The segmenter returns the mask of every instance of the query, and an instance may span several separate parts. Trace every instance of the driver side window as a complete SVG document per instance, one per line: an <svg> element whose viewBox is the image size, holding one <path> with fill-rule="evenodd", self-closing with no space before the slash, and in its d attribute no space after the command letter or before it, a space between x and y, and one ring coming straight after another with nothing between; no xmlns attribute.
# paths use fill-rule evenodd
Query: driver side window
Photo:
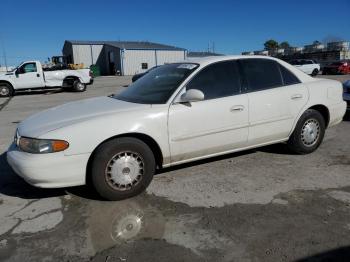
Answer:
<svg viewBox="0 0 350 262"><path fill-rule="evenodd" d="M21 66L21 73L24 73L37 72L37 70L36 63L28 63Z"/></svg>
<svg viewBox="0 0 350 262"><path fill-rule="evenodd" d="M237 62L233 61L226 61L213 64L208 66L198 73L190 82L186 87L187 90L196 89L202 91L204 95L204 100L214 99L234 95L240 93L240 80L238 71Z"/></svg>

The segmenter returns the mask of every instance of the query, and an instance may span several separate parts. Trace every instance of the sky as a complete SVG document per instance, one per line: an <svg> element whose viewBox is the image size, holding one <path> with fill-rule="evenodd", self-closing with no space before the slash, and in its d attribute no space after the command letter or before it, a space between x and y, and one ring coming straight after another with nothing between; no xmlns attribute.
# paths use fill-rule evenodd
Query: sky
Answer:
<svg viewBox="0 0 350 262"><path fill-rule="evenodd" d="M279 42L287 41L294 46L301 46L311 43L315 40L336 39L350 40L350 0L290 0L286 1L270 0L263 1L255 0L233 1L226 0L206 1L178 0L174 1L160 0L127 1L81 0L15 0L1 0L0 37L0 65L4 65L4 53L6 53L7 65L15 65L22 61L36 59L43 61L54 55L60 55L65 40L98 40L151 41L185 48L191 51L204 51L214 43L215 51L224 54L239 54L243 51L261 50L265 41L272 38Z"/></svg>

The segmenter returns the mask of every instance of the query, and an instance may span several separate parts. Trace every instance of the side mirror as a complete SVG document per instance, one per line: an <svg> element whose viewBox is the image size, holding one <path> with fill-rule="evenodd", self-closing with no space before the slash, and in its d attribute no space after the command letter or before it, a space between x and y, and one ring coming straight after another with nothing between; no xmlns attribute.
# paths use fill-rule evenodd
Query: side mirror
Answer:
<svg viewBox="0 0 350 262"><path fill-rule="evenodd" d="M191 90L187 90L182 96L181 94L181 102L184 103L200 101L204 100L204 93L201 91L197 89L189 89Z"/></svg>

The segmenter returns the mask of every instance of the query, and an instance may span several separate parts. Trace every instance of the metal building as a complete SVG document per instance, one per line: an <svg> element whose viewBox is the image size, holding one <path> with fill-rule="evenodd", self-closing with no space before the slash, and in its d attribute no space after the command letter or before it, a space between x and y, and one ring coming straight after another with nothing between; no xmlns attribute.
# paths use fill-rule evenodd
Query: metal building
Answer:
<svg viewBox="0 0 350 262"><path fill-rule="evenodd" d="M74 41L66 40L62 51L63 55L67 57L68 63L77 64L83 63L85 67L89 67L92 65L97 65L100 69L101 75L114 75L118 74L123 75L132 75L146 71L154 66L161 65L168 63L181 61L187 58L187 49L172 46L149 42L115 41Z"/></svg>

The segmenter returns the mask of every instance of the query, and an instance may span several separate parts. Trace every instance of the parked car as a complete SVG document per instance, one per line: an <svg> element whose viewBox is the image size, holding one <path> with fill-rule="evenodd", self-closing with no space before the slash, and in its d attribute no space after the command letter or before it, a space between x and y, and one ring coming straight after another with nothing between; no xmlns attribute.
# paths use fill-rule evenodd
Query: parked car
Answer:
<svg viewBox="0 0 350 262"><path fill-rule="evenodd" d="M135 74L132 78L132 82L134 82L151 71L154 69L159 67L160 66L155 66L146 71L141 73Z"/></svg>
<svg viewBox="0 0 350 262"><path fill-rule="evenodd" d="M44 71L40 62L38 61L28 61L22 63L12 71L4 74L0 74L0 97L12 96L17 90L25 90L42 89L56 87L71 88L75 91L82 92L86 90L86 85L92 84L93 78L90 69L68 70L67 68L66 70Z"/></svg>
<svg viewBox="0 0 350 262"><path fill-rule="evenodd" d="M323 75L332 74L350 74L350 62L348 61L341 61L337 62L334 62L328 65L323 68L322 73Z"/></svg>
<svg viewBox="0 0 350 262"><path fill-rule="evenodd" d="M319 73L320 69L320 64L316 63L314 60L306 59L297 59L295 60L291 60L290 63L291 64L305 73L310 75L315 76Z"/></svg>
<svg viewBox="0 0 350 262"><path fill-rule="evenodd" d="M343 90L344 88L343 92L344 91L343 96L344 102L345 100L347 104L347 108L349 111L350 107L350 80L347 80L343 85Z"/></svg>
<svg viewBox="0 0 350 262"><path fill-rule="evenodd" d="M164 65L148 73L119 94L68 103L36 114L21 122L18 126L13 143L7 153L7 161L17 173L32 185L39 187L52 188L83 185L89 180L102 197L112 200L119 200L139 194L149 185L157 169L229 153L281 142L285 142L292 151L302 155L315 151L322 142L326 129L341 122L346 110L346 103L342 100L343 88L341 83L333 80L312 78L287 63L277 59L260 56L220 56Z"/></svg>

